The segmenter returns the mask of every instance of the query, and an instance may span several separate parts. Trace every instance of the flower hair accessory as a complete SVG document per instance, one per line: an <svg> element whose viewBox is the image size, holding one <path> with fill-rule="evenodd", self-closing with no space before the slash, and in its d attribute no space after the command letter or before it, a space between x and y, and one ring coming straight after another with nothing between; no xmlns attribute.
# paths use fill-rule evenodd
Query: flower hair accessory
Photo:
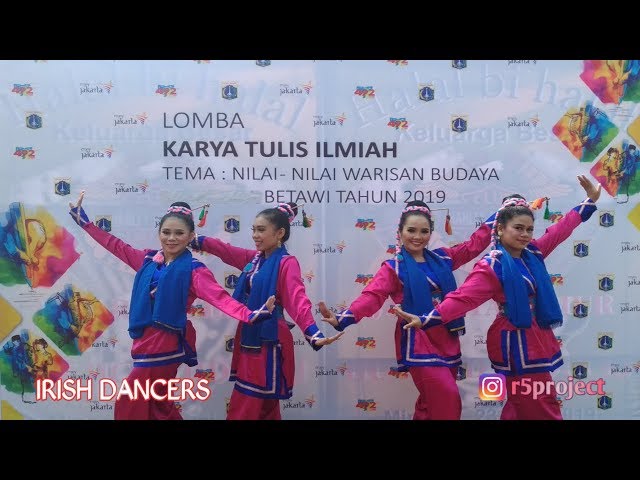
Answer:
<svg viewBox="0 0 640 480"><path fill-rule="evenodd" d="M402 212L402 214L403 214L414 211L418 211L424 213L428 216L431 217L431 211L428 207L418 206L420 205L415 205L413 206L409 206L404 208Z"/></svg>
<svg viewBox="0 0 640 480"><path fill-rule="evenodd" d="M171 206L168 208L166 213L178 213L190 216L192 216L192 210L183 206Z"/></svg>
<svg viewBox="0 0 640 480"><path fill-rule="evenodd" d="M450 222L451 218L449 213L449 209L438 209L432 210L426 207L415 205L413 206L409 206L402 210L402 214L408 213L414 211L425 213L430 220L432 220L432 212L437 211L446 211L445 224L445 230L448 235L452 235L451 223Z"/></svg>
<svg viewBox="0 0 640 480"><path fill-rule="evenodd" d="M286 203L279 203L275 208L280 211L284 213L287 217L289 222L291 224L295 217L295 213L290 205Z"/></svg>
<svg viewBox="0 0 640 480"><path fill-rule="evenodd" d="M507 207L516 206L520 206L528 208L530 210L532 210L532 207L530 203L523 199L519 198L510 198L506 200L505 200L499 210L501 210Z"/></svg>

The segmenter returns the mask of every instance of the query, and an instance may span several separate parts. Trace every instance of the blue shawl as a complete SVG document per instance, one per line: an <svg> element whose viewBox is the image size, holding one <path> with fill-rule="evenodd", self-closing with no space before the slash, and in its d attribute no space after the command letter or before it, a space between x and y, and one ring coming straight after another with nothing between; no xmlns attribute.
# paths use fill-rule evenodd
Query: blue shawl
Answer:
<svg viewBox="0 0 640 480"><path fill-rule="evenodd" d="M419 268L416 261L406 250L404 246L400 249L403 261L399 262L399 271L404 284L402 308L406 311L418 315L424 315L433 309L431 285L425 277L425 273ZM451 269L443 259L428 249L424 249L424 254L427 265L441 289L443 298L450 292L457 288L456 282ZM451 321L447 325L448 330L459 330L464 327L464 316ZM434 326L442 322L431 321L429 325Z"/></svg>
<svg viewBox="0 0 640 480"><path fill-rule="evenodd" d="M150 252L145 259L145 262L135 276L130 304L129 323L129 336L134 339L142 336L144 328L151 325L160 328L182 334L186 326L188 293L191 285L192 265L192 253L187 249L177 258L167 266L160 270L157 288L152 305L150 290L151 283L159 265L151 259L155 252Z"/></svg>
<svg viewBox="0 0 640 480"><path fill-rule="evenodd" d="M249 294L248 289L249 276L254 268L252 264L247 265L240 276L232 297L245 305L252 311L259 310L271 295L275 295L278 278L280 263L283 256L288 255L287 249L283 246L278 248L266 259L261 258L256 267L259 271L253 275ZM276 341L278 337L277 323L279 316L280 308L276 308L266 320L260 320L252 324L244 323L241 328L241 346L252 348L260 348L263 341Z"/></svg>
<svg viewBox="0 0 640 480"><path fill-rule="evenodd" d="M529 296L526 285L521 273L512 256L506 251L502 245L498 245L497 249L502 251L501 260L502 276L501 280L506 299L506 314L513 325L518 328L530 328L532 320L529 302ZM563 319L562 313L548 273L544 264L536 255L526 250L522 251L521 257L535 280L535 301L536 319L539 326L543 328L553 328L562 325Z"/></svg>

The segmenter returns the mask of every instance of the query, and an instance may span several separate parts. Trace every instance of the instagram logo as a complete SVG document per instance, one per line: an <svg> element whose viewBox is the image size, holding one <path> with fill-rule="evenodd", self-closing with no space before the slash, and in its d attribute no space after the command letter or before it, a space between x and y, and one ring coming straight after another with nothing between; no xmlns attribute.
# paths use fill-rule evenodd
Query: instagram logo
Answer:
<svg viewBox="0 0 640 480"><path fill-rule="evenodd" d="M493 373L491 374L481 374L479 378L479 398L483 401L503 401L506 397L506 380L504 375Z"/></svg>

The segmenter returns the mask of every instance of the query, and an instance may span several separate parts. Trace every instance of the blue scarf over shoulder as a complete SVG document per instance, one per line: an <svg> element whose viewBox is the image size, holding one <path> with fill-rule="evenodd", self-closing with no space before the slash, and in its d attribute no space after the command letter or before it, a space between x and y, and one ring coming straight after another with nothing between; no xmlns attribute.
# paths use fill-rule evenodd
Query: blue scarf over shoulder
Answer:
<svg viewBox="0 0 640 480"><path fill-rule="evenodd" d="M497 249L503 252L500 258L502 273L501 279L506 299L506 314L513 325L518 328L529 328L532 322L531 311L529 303L529 296L526 285L521 273L512 256L506 251L502 245L498 245ZM535 280L535 302L536 320L539 326L546 328L553 328L562 325L563 319L562 313L548 273L544 264L536 255L525 249L520 256Z"/></svg>
<svg viewBox="0 0 640 480"><path fill-rule="evenodd" d="M430 284L425 277L425 273L419 268L416 261L406 250L404 245L401 250L403 261L399 262L399 272L404 285L402 308L406 311L418 315L423 315L433 309L432 293ZM441 287L443 297L457 288L456 281L450 268L443 259L428 249L424 249L424 256L428 267L434 275L436 283ZM464 326L464 316L447 323L448 330L462 330ZM440 323L432 321L429 326L434 326Z"/></svg>
<svg viewBox="0 0 640 480"><path fill-rule="evenodd" d="M280 265L283 256L288 255L287 249L283 246L278 248L267 258L263 261L262 265L258 264L255 268L258 268L258 272L254 274L251 282L250 293L247 293L248 288L249 276L252 272L252 264L248 264L240 276L232 297L245 305L252 311L259 310L271 295L275 295ZM266 320L260 320L252 324L244 323L241 328L241 346L259 349L264 341L276 341L278 337L278 329L277 325L278 319L281 314L281 308L276 307Z"/></svg>
<svg viewBox="0 0 640 480"><path fill-rule="evenodd" d="M192 265L192 253L187 249L177 258L159 272L158 284L153 303L150 294L151 282L159 265L151 259L155 252L150 252L145 258L143 265L135 276L130 304L129 323L129 336L134 339L142 336L144 328L151 325L160 328L182 334L186 326L188 293L191 285Z"/></svg>

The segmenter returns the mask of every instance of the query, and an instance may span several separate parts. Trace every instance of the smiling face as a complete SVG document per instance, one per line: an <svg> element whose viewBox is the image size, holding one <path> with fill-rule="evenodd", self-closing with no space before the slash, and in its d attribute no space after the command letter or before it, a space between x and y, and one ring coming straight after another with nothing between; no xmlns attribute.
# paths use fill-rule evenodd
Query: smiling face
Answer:
<svg viewBox="0 0 640 480"><path fill-rule="evenodd" d="M186 221L176 216L169 216L164 221L160 227L159 234L159 238L165 258L165 262L170 262L182 254L194 237L195 233L189 227Z"/></svg>
<svg viewBox="0 0 640 480"><path fill-rule="evenodd" d="M408 253L412 255L416 260L420 259L424 259L423 249L427 247L431 234L430 222L423 214L409 214L406 218L400 234L400 239Z"/></svg>
<svg viewBox="0 0 640 480"><path fill-rule="evenodd" d="M500 236L500 242L512 257L520 257L522 251L532 240L534 228L534 219L529 215L522 214L516 215L506 221L504 225L499 223L497 226L497 231Z"/></svg>
<svg viewBox="0 0 640 480"><path fill-rule="evenodd" d="M278 228L264 216L258 215L255 219L252 228L252 238L255 244L256 249L264 252L266 258L278 247L278 242L283 240L285 232L285 228Z"/></svg>

